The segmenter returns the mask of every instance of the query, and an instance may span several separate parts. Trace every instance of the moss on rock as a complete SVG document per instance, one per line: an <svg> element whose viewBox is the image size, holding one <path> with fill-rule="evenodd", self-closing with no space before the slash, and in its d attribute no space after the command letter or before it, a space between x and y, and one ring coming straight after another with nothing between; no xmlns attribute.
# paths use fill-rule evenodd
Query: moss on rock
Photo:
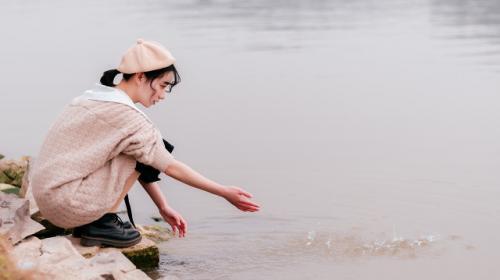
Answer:
<svg viewBox="0 0 500 280"><path fill-rule="evenodd" d="M137 228L143 236L147 237L147 238L152 240L157 243L169 240L171 238L172 234L170 230L159 225L148 225L144 226L138 225Z"/></svg>
<svg viewBox="0 0 500 280"><path fill-rule="evenodd" d="M0 170L0 183L7 184L9 184L7 183L11 181L11 180L4 172Z"/></svg>
<svg viewBox="0 0 500 280"><path fill-rule="evenodd" d="M23 157L18 160L1 160L0 165L0 183L3 183L13 185L20 188L22 184L22 180L27 168L29 160L29 157Z"/></svg>
<svg viewBox="0 0 500 280"><path fill-rule="evenodd" d="M5 192L3 193L14 194L19 195L20 188L17 187L9 184L0 183L0 191Z"/></svg>
<svg viewBox="0 0 500 280"><path fill-rule="evenodd" d="M144 237L141 242L134 246L128 248L120 249L121 252L133 263L139 268L143 269L152 268L158 267L159 263L159 249L154 242Z"/></svg>

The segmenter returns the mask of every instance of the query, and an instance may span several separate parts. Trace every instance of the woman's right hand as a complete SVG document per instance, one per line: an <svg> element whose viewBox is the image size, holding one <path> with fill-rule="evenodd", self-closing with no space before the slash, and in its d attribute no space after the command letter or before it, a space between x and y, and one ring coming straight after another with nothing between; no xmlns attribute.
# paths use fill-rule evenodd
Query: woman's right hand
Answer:
<svg viewBox="0 0 500 280"><path fill-rule="evenodd" d="M184 237L187 232L187 224L183 217L176 211L170 207L167 207L163 209L160 209L160 213L164 220L171 226L174 237L177 233L179 237Z"/></svg>
<svg viewBox="0 0 500 280"><path fill-rule="evenodd" d="M223 197L237 208L242 211L249 212L254 212L259 211L260 207L259 205L251 201L252 195L244 190L238 187L232 186L227 186L223 193Z"/></svg>

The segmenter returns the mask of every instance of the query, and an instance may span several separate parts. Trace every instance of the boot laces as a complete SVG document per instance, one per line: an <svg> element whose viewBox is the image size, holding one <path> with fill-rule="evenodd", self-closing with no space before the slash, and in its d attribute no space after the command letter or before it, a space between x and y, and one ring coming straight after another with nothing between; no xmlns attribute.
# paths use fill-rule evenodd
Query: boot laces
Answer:
<svg viewBox="0 0 500 280"><path fill-rule="evenodd" d="M120 216L117 214L115 214L114 216L115 220L113 221L122 227L124 227L124 223Z"/></svg>

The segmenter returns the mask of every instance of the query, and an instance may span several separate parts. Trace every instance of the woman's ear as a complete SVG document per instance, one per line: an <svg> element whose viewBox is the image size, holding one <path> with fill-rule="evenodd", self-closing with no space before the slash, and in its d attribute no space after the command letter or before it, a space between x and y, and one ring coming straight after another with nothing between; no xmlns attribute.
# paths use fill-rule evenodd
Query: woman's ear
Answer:
<svg viewBox="0 0 500 280"><path fill-rule="evenodd" d="M134 79L137 84L140 84L142 81L143 83L143 80L147 78L145 77L144 73L140 72L141 73L137 73L134 75Z"/></svg>

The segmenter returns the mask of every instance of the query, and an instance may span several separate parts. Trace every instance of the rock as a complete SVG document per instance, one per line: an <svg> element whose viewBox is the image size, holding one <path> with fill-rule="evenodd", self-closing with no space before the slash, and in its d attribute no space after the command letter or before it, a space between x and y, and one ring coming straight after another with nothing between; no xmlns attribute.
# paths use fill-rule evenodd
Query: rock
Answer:
<svg viewBox="0 0 500 280"><path fill-rule="evenodd" d="M70 235L65 236L72 244L75 248L83 257L88 258L94 257L99 251L101 248L98 246L90 246L88 247L80 245L80 238L76 238Z"/></svg>
<svg viewBox="0 0 500 280"><path fill-rule="evenodd" d="M121 253L118 249L112 248L108 248L105 250L101 250L93 257L89 259L91 266L98 267L98 266L105 267L105 269L109 271L109 270L114 271L118 270L126 273L132 271L136 269L135 265Z"/></svg>
<svg viewBox="0 0 500 280"><path fill-rule="evenodd" d="M143 269L146 268L153 268L158 266L159 262L159 250L155 242L143 237L140 243L131 247L120 249L121 252L138 267Z"/></svg>
<svg viewBox="0 0 500 280"><path fill-rule="evenodd" d="M0 183L0 191L10 194L14 194L18 195L20 190L18 187L8 184Z"/></svg>
<svg viewBox="0 0 500 280"><path fill-rule="evenodd" d="M41 240L35 237L30 238L18 244L12 251L12 256L16 261L19 268L26 270L36 269L38 275L42 275L44 279L115 279L119 280L124 279L150 279L146 274L139 270L117 249L111 248L97 252L92 258L84 258L67 237L60 236Z"/></svg>
<svg viewBox="0 0 500 280"><path fill-rule="evenodd" d="M4 155L0 154L0 160L4 158Z"/></svg>
<svg viewBox="0 0 500 280"><path fill-rule="evenodd" d="M87 260L80 255L67 239L63 237L53 237L53 238L42 239L42 245L40 250L42 253L38 260L36 267L40 272L45 274L51 278L49 279L82 279L82 272L89 266ZM98 275L95 274L91 276L97 277Z"/></svg>
<svg viewBox="0 0 500 280"><path fill-rule="evenodd" d="M11 257L17 260L17 267L24 269L31 269L35 267L38 261L37 258L41 256L42 252L41 249L42 245L42 241L36 237L31 237L24 240L15 246L11 252Z"/></svg>
<svg viewBox="0 0 500 280"><path fill-rule="evenodd" d="M137 269L134 270L126 273L121 276L115 276L117 280L118 279L131 280L136 280L151 279L148 275L141 270Z"/></svg>
<svg viewBox="0 0 500 280"><path fill-rule="evenodd" d="M91 258L95 256L101 252L105 252L117 250L121 252L126 257L136 266L141 269L148 268L153 268L158 266L159 262L159 250L155 242L143 237L140 243L136 245L126 248L119 249L117 248L101 248L97 246L87 247L80 245L80 239L70 236L65 236L73 245L80 254L86 258Z"/></svg>
<svg viewBox="0 0 500 280"><path fill-rule="evenodd" d="M4 159L0 161L0 183L4 183L13 185L21 188L23 178L29 162L30 158L28 157L22 157L18 160L6 160Z"/></svg>
<svg viewBox="0 0 500 280"><path fill-rule="evenodd" d="M0 279L5 279L22 280L20 279L28 280L32 280L36 278L33 275L33 271L21 271L16 264L14 259L11 255L13 250L12 246L3 238L0 235Z"/></svg>
<svg viewBox="0 0 500 280"><path fill-rule="evenodd" d="M165 228L158 225L145 226L137 225L137 229L139 230L142 235L158 243L161 242L166 241L170 239L172 235L170 230Z"/></svg>
<svg viewBox="0 0 500 280"><path fill-rule="evenodd" d="M30 215L32 215L37 212L39 211L38 207L35 200L33 196L32 189L30 183L31 168L33 161L30 157L26 164L26 169L24 175L22 179L21 188L19 192L20 197L28 199L30 202Z"/></svg>
<svg viewBox="0 0 500 280"><path fill-rule="evenodd" d="M0 193L0 235L4 236L13 244L15 244L26 237L44 229L44 227L30 218L29 211L29 201L18 197L17 195Z"/></svg>
<svg viewBox="0 0 500 280"><path fill-rule="evenodd" d="M115 279L119 280L132 279L150 279L146 274L136 268L119 250L113 248L109 248L104 251L99 252L96 256L90 259L92 270L98 272L100 276L106 279Z"/></svg>
<svg viewBox="0 0 500 280"><path fill-rule="evenodd" d="M13 180L7 176L4 172L0 170L0 183L9 183Z"/></svg>
<svg viewBox="0 0 500 280"><path fill-rule="evenodd" d="M40 279L84 279L80 271L89 265L84 258L72 247L70 242L63 238L59 237L42 240L35 237L31 237L16 245L12 251L11 255L15 260L18 267L23 270L35 270ZM95 279L99 279L99 275L93 275Z"/></svg>

